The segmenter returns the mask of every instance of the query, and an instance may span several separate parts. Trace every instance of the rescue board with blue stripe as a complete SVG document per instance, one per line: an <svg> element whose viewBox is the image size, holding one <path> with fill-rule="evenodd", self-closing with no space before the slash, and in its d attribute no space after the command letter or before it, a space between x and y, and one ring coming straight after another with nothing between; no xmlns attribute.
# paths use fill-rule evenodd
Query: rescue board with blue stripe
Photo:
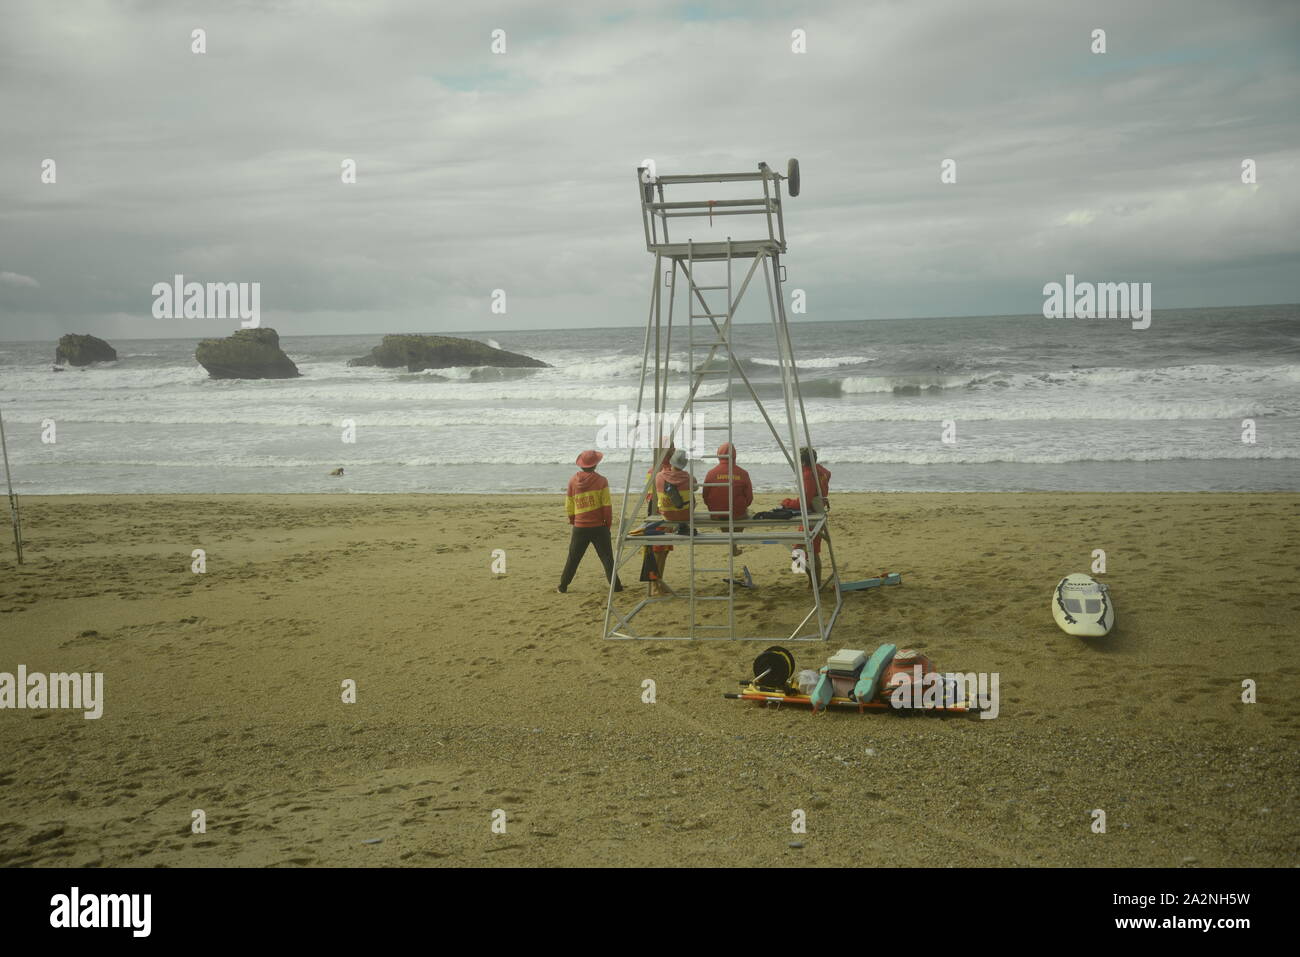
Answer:
<svg viewBox="0 0 1300 957"><path fill-rule="evenodd" d="M884 576L840 583L840 591L851 591L864 590L876 587L901 584L901 573L890 573Z"/></svg>

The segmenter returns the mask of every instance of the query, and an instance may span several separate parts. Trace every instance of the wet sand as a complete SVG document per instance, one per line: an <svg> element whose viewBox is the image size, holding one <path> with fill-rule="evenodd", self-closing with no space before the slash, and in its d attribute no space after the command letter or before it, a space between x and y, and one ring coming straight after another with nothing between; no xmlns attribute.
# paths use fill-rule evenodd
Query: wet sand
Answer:
<svg viewBox="0 0 1300 957"><path fill-rule="evenodd" d="M990 720L776 709L724 699L766 644L734 642L615 642L600 638L605 592L593 551L566 596L554 592L569 536L560 496L127 496L24 499L27 565L15 566L6 528L0 544L0 670L104 672L104 717L86 721L78 711L0 710L0 863L7 865L820 865L1292 866L1300 862L1297 821L1300 496L1293 494L834 494L835 551L846 579L899 570L904 585L848 595L831 645L791 644L800 667L818 667L833 650L891 642L925 651L944 670L1000 673L1000 717ZM1074 639L1055 628L1048 608L1053 584L1067 572L1088 570L1094 548L1104 548L1119 624L1107 639ZM758 546L743 555L760 587L740 597L740 619L762 623L807 602L784 547ZM1258 682L1258 704L1240 702L1244 678ZM493 550L506 549L507 575L492 574ZM791 834L794 810L807 813L807 834ZM194 548L206 550L206 573L190 571ZM356 703L340 701L345 678L356 681ZM1106 834L1091 831L1095 808L1106 811ZM642 703L643 680L655 681L657 703ZM206 813L206 833L191 832L193 810ZM505 834L492 831L495 809L505 811Z"/></svg>

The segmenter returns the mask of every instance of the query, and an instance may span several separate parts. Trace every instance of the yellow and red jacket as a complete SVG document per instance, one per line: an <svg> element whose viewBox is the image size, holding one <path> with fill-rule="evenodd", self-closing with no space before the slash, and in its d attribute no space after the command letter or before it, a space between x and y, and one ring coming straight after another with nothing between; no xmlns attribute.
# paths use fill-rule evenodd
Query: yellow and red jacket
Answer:
<svg viewBox="0 0 1300 957"><path fill-rule="evenodd" d="M665 519L671 521L689 521L689 503L692 496L692 479L689 473L666 464L655 477L656 498L659 514ZM678 508L674 506L671 499L667 493L667 489L670 485L676 488L686 507Z"/></svg>
<svg viewBox="0 0 1300 957"><path fill-rule="evenodd" d="M612 504L607 479L595 472L579 471L569 480L566 497L566 511L570 525L583 527L608 526L612 525Z"/></svg>
<svg viewBox="0 0 1300 957"><path fill-rule="evenodd" d="M656 514L658 510L658 498L656 486L656 481L658 470L669 467L670 458L675 449L672 445L665 449L664 454L657 467L648 469L646 473L646 485L649 489L646 495L646 501L649 508L649 514Z"/></svg>

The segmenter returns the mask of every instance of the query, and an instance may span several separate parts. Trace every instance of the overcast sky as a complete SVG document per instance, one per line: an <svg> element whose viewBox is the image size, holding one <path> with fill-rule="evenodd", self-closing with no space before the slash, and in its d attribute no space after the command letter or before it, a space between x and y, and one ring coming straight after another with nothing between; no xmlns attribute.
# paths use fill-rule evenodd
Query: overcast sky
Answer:
<svg viewBox="0 0 1300 957"><path fill-rule="evenodd" d="M786 203L789 285L807 290L808 320L1039 312L1043 285L1072 272L1081 279L1152 281L1155 308L1300 301L1300 4L1289 0L938 2L451 3L431 2L0 2L0 339L48 339L73 330L114 338L227 334L233 320L152 320L152 285L181 272L190 281L261 282L262 322L286 334L519 329L644 323L652 260L644 247L634 175L639 162L653 157L660 173L744 170L800 157L804 192ZM1258 186L1240 182L1244 158L1257 161ZM508 314L492 315L489 295L506 290ZM957 183L940 184L940 163L956 160ZM357 184L340 182L343 159L357 161ZM207 53L191 53L193 29L206 29ZM41 183L41 162L56 160L57 183ZM1093 29L1106 30L1106 54L1091 53ZM807 53L791 52L793 30L806 30ZM505 30L506 54L491 52L494 29Z"/></svg>

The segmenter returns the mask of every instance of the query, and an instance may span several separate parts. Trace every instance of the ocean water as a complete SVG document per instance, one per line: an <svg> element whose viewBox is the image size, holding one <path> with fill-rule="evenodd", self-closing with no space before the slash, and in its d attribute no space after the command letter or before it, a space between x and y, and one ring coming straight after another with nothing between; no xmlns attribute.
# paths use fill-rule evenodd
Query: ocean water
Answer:
<svg viewBox="0 0 1300 957"><path fill-rule="evenodd" d="M1157 311L1146 331L1118 321L998 317L791 324L808 421L835 490L1270 490L1300 487L1300 305ZM119 361L53 373L54 342L0 342L0 396L16 490L23 494L255 492L555 492L564 486L578 451L599 446L601 428L635 405L644 329L458 332L548 361L545 370L451 369L420 373L345 366L378 342L383 331L361 336L285 336L281 344L303 373L293 381L215 381L192 359L196 340L115 340ZM747 393L735 405L734 429L740 457L761 493L785 488L788 471ZM774 419L782 424L771 324L736 326L736 351ZM624 486L627 451L606 445L603 471L617 490ZM674 348L675 397L684 394L686 355ZM356 422L355 443L342 442L344 419ZM41 442L44 421L54 421L55 442ZM1245 419L1255 422L1255 442L1242 442ZM945 421L955 425L955 443L942 442ZM725 405L700 407L708 423ZM725 388L721 376L701 392Z"/></svg>

